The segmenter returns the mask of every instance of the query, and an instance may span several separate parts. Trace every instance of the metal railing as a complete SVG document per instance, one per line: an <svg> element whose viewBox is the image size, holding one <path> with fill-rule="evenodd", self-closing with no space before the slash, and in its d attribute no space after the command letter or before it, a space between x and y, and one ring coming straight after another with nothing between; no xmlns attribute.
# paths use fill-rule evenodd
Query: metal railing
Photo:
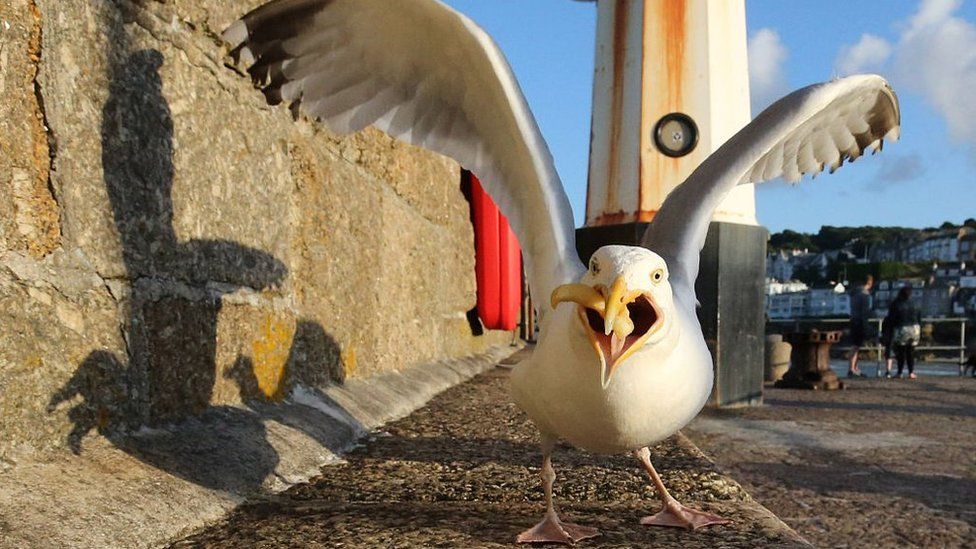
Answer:
<svg viewBox="0 0 976 549"><path fill-rule="evenodd" d="M962 317L953 317L951 318L922 318L922 324L958 323L960 335L958 345L921 345L916 347L916 351L949 352L959 352L959 362L963 362L966 358L966 331L968 318ZM840 324L839 329L844 329L850 322L849 318L796 318L792 319L768 319L766 324L775 325L793 325L793 331L799 331L802 325ZM879 366L885 360L884 353L884 346L879 339L877 345L861 347L864 349L873 348L877 353L877 362ZM877 325L877 334L881 334L883 318L873 318L869 321ZM854 346L849 346L843 349L850 351Z"/></svg>

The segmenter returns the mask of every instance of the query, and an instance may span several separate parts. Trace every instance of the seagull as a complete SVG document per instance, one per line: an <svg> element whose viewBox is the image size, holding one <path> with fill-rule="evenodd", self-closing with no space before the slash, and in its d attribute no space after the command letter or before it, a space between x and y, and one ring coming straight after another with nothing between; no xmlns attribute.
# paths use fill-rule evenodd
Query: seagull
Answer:
<svg viewBox="0 0 976 549"><path fill-rule="evenodd" d="M373 126L401 140L446 155L474 173L507 217L520 242L532 298L539 310L540 333L535 352L511 372L511 395L539 429L543 457L541 478L547 504L542 521L517 536L521 543L571 543L600 534L596 529L562 521L554 510L551 454L558 439L595 453L633 453L651 479L663 503L659 512L641 520L641 524L693 528L729 522L718 516L683 506L670 495L650 461L649 447L681 429L702 410L713 384L712 360L697 318L694 285L708 225L716 206L735 186L780 178L797 183L803 175L835 170L899 137L900 113L896 96L884 78L873 75L852 76L799 89L772 105L712 154L668 196L638 246L600 247L585 266L576 253L573 214L548 148L506 58L490 36L472 20L437 0L272 0L230 25L223 35L237 61L243 65L271 104L288 103L293 111L345 135Z"/></svg>

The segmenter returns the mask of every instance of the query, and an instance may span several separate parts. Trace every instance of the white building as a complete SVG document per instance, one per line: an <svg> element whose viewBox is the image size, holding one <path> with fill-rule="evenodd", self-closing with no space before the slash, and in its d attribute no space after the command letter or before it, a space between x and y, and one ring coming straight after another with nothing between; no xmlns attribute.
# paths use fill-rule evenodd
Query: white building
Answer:
<svg viewBox="0 0 976 549"><path fill-rule="evenodd" d="M837 318L848 317L850 314L850 297L846 292L846 287L842 284L832 284L825 287L813 288L809 291L808 316L813 317L828 317Z"/></svg>
<svg viewBox="0 0 976 549"><path fill-rule="evenodd" d="M806 312L808 307L809 300L809 296L808 292L798 292L772 295L767 296L767 314L769 318L774 320L781 319L791 319L807 316Z"/></svg>
<svg viewBox="0 0 976 549"><path fill-rule="evenodd" d="M973 232L962 237L959 242L959 250L958 261L972 261L976 260L976 232Z"/></svg>
<svg viewBox="0 0 976 549"><path fill-rule="evenodd" d="M904 255L904 260L908 262L949 261L958 261L963 255L962 244L966 243L966 253L971 255L976 245L972 237L976 231L970 227L963 227L958 229L947 229L933 233L915 242L908 247Z"/></svg>
<svg viewBox="0 0 976 549"><path fill-rule="evenodd" d="M767 277L779 281L790 281L793 277L794 269L790 254L783 250L769 255L767 259Z"/></svg>
<svg viewBox="0 0 976 549"><path fill-rule="evenodd" d="M774 320L813 317L844 318L850 316L850 299L843 284L833 284L828 286L798 291L767 295L767 314L769 318Z"/></svg>
<svg viewBox="0 0 976 549"><path fill-rule="evenodd" d="M800 269L815 270L820 277L826 277L830 261L829 256L825 253L805 253L792 256L792 261L794 270Z"/></svg>
<svg viewBox="0 0 976 549"><path fill-rule="evenodd" d="M806 291L810 288L802 281L791 280L784 282L775 279L769 278L766 281L766 296L777 295L785 293L793 293Z"/></svg>
<svg viewBox="0 0 976 549"><path fill-rule="evenodd" d="M911 286L913 289L913 299L919 299L926 284L925 279L919 278L903 278L896 280L885 280L876 284L876 289L873 295L873 302L872 304L875 315L882 316L886 314L891 303L897 296L900 289L905 286Z"/></svg>

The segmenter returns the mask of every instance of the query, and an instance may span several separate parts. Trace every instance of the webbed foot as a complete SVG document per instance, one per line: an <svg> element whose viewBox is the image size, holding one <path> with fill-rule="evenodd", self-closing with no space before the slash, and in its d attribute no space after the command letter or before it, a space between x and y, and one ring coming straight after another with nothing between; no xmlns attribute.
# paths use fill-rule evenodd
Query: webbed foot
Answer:
<svg viewBox="0 0 976 549"><path fill-rule="evenodd" d="M727 524L732 521L713 514L686 507L674 499L669 499L665 504L663 509L655 515L642 518L640 522L643 525L685 528L692 530L711 525Z"/></svg>
<svg viewBox="0 0 976 549"><path fill-rule="evenodd" d="M562 522L557 516L548 514L545 518L533 527L519 534L516 539L516 543L558 543L572 545L581 540L598 536L600 533L598 529L575 524Z"/></svg>

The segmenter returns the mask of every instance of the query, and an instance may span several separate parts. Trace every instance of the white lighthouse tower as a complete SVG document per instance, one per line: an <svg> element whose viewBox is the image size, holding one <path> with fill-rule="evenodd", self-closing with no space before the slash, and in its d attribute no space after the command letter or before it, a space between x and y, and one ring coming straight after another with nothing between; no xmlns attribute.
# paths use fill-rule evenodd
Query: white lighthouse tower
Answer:
<svg viewBox="0 0 976 549"><path fill-rule="evenodd" d="M745 0L597 0L598 18L591 146L585 227L578 231L579 250L585 261L597 247L608 244L638 244L645 229L671 190L684 181L700 163L750 120ZM702 306L699 317L716 362L716 387L712 401L719 405L756 403L761 399L764 319L763 298L766 231L756 222L754 188L750 185L737 188L716 211L703 255L697 290Z"/></svg>
<svg viewBox="0 0 976 549"><path fill-rule="evenodd" d="M750 120L744 0L599 0L596 63L589 184L586 217L587 227L650 220L671 190L683 181L703 160ZM715 220L756 225L753 186L745 186L736 190L717 211ZM670 114L682 114L686 117L664 119Z"/></svg>

